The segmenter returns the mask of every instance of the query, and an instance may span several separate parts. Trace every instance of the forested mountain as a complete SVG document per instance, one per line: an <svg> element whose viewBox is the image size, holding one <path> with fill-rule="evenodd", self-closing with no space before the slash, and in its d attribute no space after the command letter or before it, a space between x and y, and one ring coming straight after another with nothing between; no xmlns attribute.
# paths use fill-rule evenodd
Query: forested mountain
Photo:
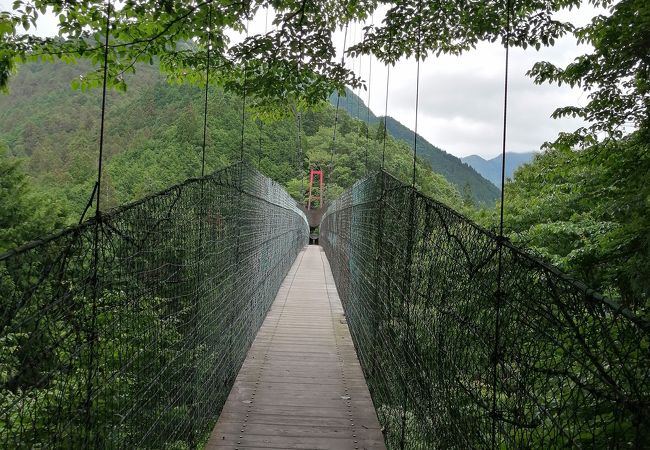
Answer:
<svg viewBox="0 0 650 450"><path fill-rule="evenodd" d="M602 143L577 152L559 145L537 155L530 164L525 164L515 171L514 180L505 185L505 225L513 242L525 246L563 270L574 275L591 287L621 301L633 310L648 312L650 300L650 216L647 211L650 204L650 186L646 180L650 171L650 143L648 130L640 130L619 141ZM481 219L486 226L495 226L498 222L498 210L485 210L480 213L492 215Z"/></svg>
<svg viewBox="0 0 650 450"><path fill-rule="evenodd" d="M16 173L22 185L29 185L30 198L50 198L55 205L59 224L77 220L90 196L96 175L100 109L100 90L72 91L70 81L89 68L75 65L30 63L20 67L10 86L10 94L0 96L0 143L8 149L0 159ZM106 167L103 179L103 206L112 207L162 189L187 178L200 175L203 122L203 93L200 88L188 85L171 85L160 75L157 67L141 66L129 80L127 93L110 92L107 101L105 149ZM303 113L302 159L299 154L297 122L293 116L267 124L256 119L251 111L247 112L244 127L244 156L267 175L285 185L297 200L305 197L309 166L324 167L329 198L333 198L369 171L379 168L382 147L375 134L366 142L365 125L345 114L340 114L336 141L333 141L335 109L326 105ZM214 87L209 94L206 174L239 159L242 144L241 98ZM458 191L440 175L433 173L426 163L419 163L417 183L422 190L447 203L462 208L464 203ZM410 181L411 152L406 144L390 139L387 143L387 170L399 177ZM36 232L12 233L0 246L0 250L34 237ZM38 229L38 233L51 231L49 222ZM19 221L10 228L22 229ZM330 161L333 148L334 154L330 173Z"/></svg>
<svg viewBox="0 0 650 450"><path fill-rule="evenodd" d="M433 145L421 136L418 136L417 147L418 155L430 164L434 171L441 174L458 188L460 192L467 191L467 185L474 200L487 206L493 206L495 201L499 196L499 190L472 167L466 164L458 158ZM339 108L354 117L374 125L381 123L385 120L387 132L394 138L403 141L413 148L414 142L414 131L390 116L386 118L382 116L376 116L373 112L369 111L364 101L349 89L346 89L346 95L338 97ZM330 103L337 105L337 93L330 95Z"/></svg>
<svg viewBox="0 0 650 450"><path fill-rule="evenodd" d="M216 208L204 209L206 189L192 189L193 196L157 197L111 218L98 214L84 225L15 253L3 251L79 220L84 208L101 204L103 210L136 199L202 173L202 152L208 174L244 157L303 202L309 167L324 168L328 201L378 166L385 147L387 171L410 183L413 146L422 156L413 188L371 179L341 197L340 210L326 216L321 240L327 288L339 292L355 342L387 448L648 448L650 441L650 153L650 1L646 0L522 0L517 2L399 1L359 2L269 1L247 2L15 0L0 12L0 93L0 136L0 343L0 448L195 449L205 444L257 330L307 230L296 215L288 227L263 196L241 204L237 189L215 190ZM561 65L539 60L527 73L535 83L570 86L583 90L580 103L557 107L552 117L578 117L584 126L562 133L505 185L501 204L494 204L499 190L468 166L422 139L414 145L414 132L390 117L374 117L353 94L337 99L342 111L337 122L330 92L360 83L345 61L369 55L386 64L461 54L489 43L511 49L513 62L525 50L552 46L562 38L579 41L581 54ZM101 91L70 91L71 79L82 88L109 86L101 201L96 183ZM253 446L266 438L238 425L215 439L229 446L237 435ZM336 31L351 28L350 43L362 25L365 35L339 58ZM273 29L259 34L247 26L265 12ZM203 84L208 85L207 144L204 139ZM249 412L263 396L250 391ZM159 73L157 64L178 85L171 85ZM324 429L307 433L323 442ZM466 213L493 234L456 213ZM55 24L38 25L54 12ZM288 400L297 402L288 379ZM393 137L381 142L386 127Z"/></svg>
<svg viewBox="0 0 650 450"><path fill-rule="evenodd" d="M502 159L500 155L487 160L477 155L469 155L460 160L472 167L485 178L498 187L501 183L501 165ZM537 153L531 152L525 152L521 153L513 152L506 152L505 174L507 178L512 178L516 169L522 165L531 162Z"/></svg>

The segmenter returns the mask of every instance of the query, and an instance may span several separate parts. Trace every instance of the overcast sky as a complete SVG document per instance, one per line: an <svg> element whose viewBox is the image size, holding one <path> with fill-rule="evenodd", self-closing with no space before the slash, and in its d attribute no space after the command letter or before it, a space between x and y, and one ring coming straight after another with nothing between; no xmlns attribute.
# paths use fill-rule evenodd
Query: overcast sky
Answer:
<svg viewBox="0 0 650 450"><path fill-rule="evenodd" d="M490 158L500 153L502 144L503 88L505 50L497 44L486 43L459 57L451 56L432 57L421 63L420 80L419 133L432 143L459 157L474 154ZM576 119L555 120L550 117L556 107L568 105L585 105L588 96L580 90L552 85L536 85L525 74L536 61L546 60L563 66L590 49L586 46L578 46L571 36L558 41L554 47L535 50L510 49L510 62L507 149L514 152L535 151L546 141L554 139L560 131L572 131L582 124ZM391 69L389 91L388 114L410 128L415 128L415 111L416 64L414 60L404 60ZM373 60L370 88L370 107L376 114L383 115L386 83L386 68ZM593 8L563 12L561 17L577 24L585 24L596 12ZM361 74L364 80L368 79L368 57L360 62L350 62ZM343 36L341 32L336 36L338 48L343 48ZM361 40L361 29L355 31L356 39ZM368 93L361 91L361 96L367 103Z"/></svg>
<svg viewBox="0 0 650 450"><path fill-rule="evenodd" d="M419 132L430 142L459 157L472 154L490 158L500 153L502 134L504 49L497 44L480 44L478 48L459 57L450 56L432 57L421 63L419 125ZM558 41L554 47L535 50L511 49L507 150L518 152L538 150L544 142L555 138L560 131L572 131L581 124L575 119L554 120L550 116L554 109L559 106L584 104L588 98L581 90L547 85L537 86L525 74L536 61L544 60L563 65L589 49L584 46L578 46L571 36ZM415 102L416 66L414 60L403 60L391 69L389 92L388 113L410 128L414 128L415 120L414 108ZM368 92L362 90L360 95L366 103L370 94L370 107L376 115L383 115L386 84L386 68L373 59L371 81ZM584 24L594 13L594 9L586 8L561 14L576 24ZM348 67L353 68L364 80L368 80L369 56L358 60L347 60ZM57 20L52 14L39 22L38 34L47 35L55 34ZM260 12L250 25L250 34L262 32L267 25L265 12ZM362 39L361 25L350 25L348 32L348 43ZM340 53L343 47L343 32L337 32L334 38ZM10 9L11 0L0 0L0 9ZM381 20L380 13L375 13L375 24Z"/></svg>

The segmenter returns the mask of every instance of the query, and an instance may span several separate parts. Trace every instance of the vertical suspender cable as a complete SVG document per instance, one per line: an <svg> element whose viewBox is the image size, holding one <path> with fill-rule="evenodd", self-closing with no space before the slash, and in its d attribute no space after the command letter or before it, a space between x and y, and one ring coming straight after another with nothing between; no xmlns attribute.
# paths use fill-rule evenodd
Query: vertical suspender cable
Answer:
<svg viewBox="0 0 650 450"><path fill-rule="evenodd" d="M417 169L416 165L417 159L418 124L419 100L420 72L421 40L421 19L420 17L418 28L418 39L416 53L417 66L416 73L416 87L415 110L415 117L414 140L413 155L412 178L412 187L415 188L416 182L416 173Z"/></svg>
<svg viewBox="0 0 650 450"><path fill-rule="evenodd" d="M502 240L504 233L504 198L505 176L506 147L507 127L508 86L509 68L509 50L511 11L511 0L507 0L507 23L505 56L504 85L503 121L502 144L501 180L501 186L499 236Z"/></svg>
<svg viewBox="0 0 650 450"><path fill-rule="evenodd" d="M210 68L210 64L212 40L212 33L211 29L212 25L212 6L210 1L208 7L208 41L207 50L206 73L204 101L204 116L203 133L202 152L201 175L202 178L205 174L205 159L207 136L208 99L209 82Z"/></svg>
<svg viewBox="0 0 650 450"><path fill-rule="evenodd" d="M347 94L347 86L344 88L346 89L345 102L345 110L352 116L351 110L349 104L350 95L349 97ZM356 21L354 21L352 25L351 35L351 39L349 40L353 41L356 37ZM355 73L356 61L352 58L351 65L351 70L354 74Z"/></svg>
<svg viewBox="0 0 650 450"><path fill-rule="evenodd" d="M198 271L198 283L197 295L193 306L192 325L192 331L194 335L194 345L192 348L192 356L191 375L192 383L190 407L190 416L192 421L197 421L200 413L197 408L198 399L197 386L199 383L198 359L199 331L198 325L199 321L201 292L203 284L203 278L202 271ZM201 173L201 178L205 177L205 161L207 141L208 98L210 77L212 40L212 2L209 0L208 5L208 10L207 25L208 35L206 53L206 64L204 94L204 112L202 150ZM203 258L203 247L204 243L203 236L203 221L206 214L204 189L205 185L203 179L200 184L200 192L199 215L198 225L199 229L197 251L197 257L201 262ZM196 439L197 437L193 431L189 436L191 449L196 446Z"/></svg>
<svg viewBox="0 0 650 450"><path fill-rule="evenodd" d="M387 118L388 104L389 94L390 72L390 62L387 66L386 86L385 93L385 105L384 116L383 139L383 143L381 163L381 171L385 170L385 155L386 151L387 129Z"/></svg>
<svg viewBox="0 0 650 450"><path fill-rule="evenodd" d="M241 134L240 157L240 163L243 163L244 159L244 151L245 129L245 117L246 100L247 92L246 88L247 78L247 66L244 62L243 86L242 87L243 91L242 100L241 123ZM246 14L246 37L248 37L249 19L248 14L249 12L247 7Z"/></svg>
<svg viewBox="0 0 650 450"><path fill-rule="evenodd" d="M263 135L262 137L263 129L263 123L261 119L257 118L256 122L258 129L258 153L257 164L258 170L261 170L261 162L263 154Z"/></svg>
<svg viewBox="0 0 650 450"><path fill-rule="evenodd" d="M409 221L406 251L406 267L405 282L403 290L404 294L403 300L405 304L401 309L406 312L405 323L406 321L405 333L403 339L403 350L405 354L410 350L409 339L412 332L411 317L411 295L413 275L413 248L415 244L416 196L416 172L419 105L420 63L422 54L421 41L422 5L422 0L418 0L417 31L417 40L415 54L417 67L416 72L415 124L414 137L412 178L409 205ZM408 384L407 380L403 379L403 399L400 449L405 449L407 445L407 437L406 433L407 421L408 399Z"/></svg>
<svg viewBox="0 0 650 450"><path fill-rule="evenodd" d="M390 62L386 65L387 71L386 79L385 98L384 121L383 134L383 143L381 163L381 170L384 171L385 169L385 160L387 137L387 119L389 95L390 73L390 68L391 64ZM388 53L390 56L392 46L392 42L389 39L388 46Z"/></svg>
<svg viewBox="0 0 650 450"><path fill-rule="evenodd" d="M97 314L97 303L99 291L99 270L101 213L100 206L101 180L103 161L103 153L107 88L110 21L111 1L107 0L106 5L106 23L103 62L103 78L99 146L97 178L94 190L96 197L94 236L92 283L92 301L89 340L89 348L88 371L86 383L85 416L85 429L84 438L86 447L95 447L93 443L87 441L92 434L91 430L92 424L92 414L91 407L92 403L95 350L95 342L97 338L96 322Z"/></svg>
<svg viewBox="0 0 650 450"><path fill-rule="evenodd" d="M379 204L379 214L377 222L376 245L376 259L375 284L380 287L375 290L374 300L375 304L379 303L382 293L390 292L391 277L386 277L382 276L385 262L384 253L384 212L386 201L386 185L385 160L387 133L386 121L388 109L389 90L390 80L390 62L386 66L387 69L385 95L384 122L382 133L383 146L382 151L380 171L379 175L380 177L381 187L378 200ZM372 374L377 366L377 361L373 359L373 365ZM388 52L390 55L390 42Z"/></svg>
<svg viewBox="0 0 650 450"><path fill-rule="evenodd" d="M238 186L237 195L237 204L240 211L242 206L243 186L244 154L245 111L246 103L247 66L244 62L244 69L241 118L241 136L239 162ZM230 326L228 335L229 361L229 376L236 377L236 367L233 342L233 334L235 331L234 325L235 321L235 309L233 309L230 319ZM236 235L235 260L234 264L236 273L239 273L239 267L241 263L241 253L240 255L242 226L241 225L241 214L238 214L236 220ZM248 37L250 3L246 3L246 8L244 12L246 16L246 37ZM233 289L237 291L237 285L241 280L235 279Z"/></svg>
<svg viewBox="0 0 650 450"><path fill-rule="evenodd" d="M370 107L372 72L372 53L369 53L369 63L368 68L369 72L368 77L368 86L367 103L366 132L366 140L365 157L366 175L369 171L369 162L368 158L369 148L369 137L370 115ZM371 16L371 27L374 22L374 16ZM365 41L365 35L364 38Z"/></svg>
<svg viewBox="0 0 650 450"><path fill-rule="evenodd" d="M258 159L258 170L260 166L263 153L262 139L263 122L259 119L257 120L258 130L258 142L259 146ZM266 38L268 31L268 25L269 7L267 7L265 11L265 21L264 34Z"/></svg>
<svg viewBox="0 0 650 450"><path fill-rule="evenodd" d="M327 178L329 179L331 175L333 164L333 159L335 152L336 137L337 131L339 113L340 103L340 92L337 91L337 97L335 115L334 129L333 134L332 146L330 154L330 162L329 162ZM341 61L341 65L345 66L345 54L347 39L348 28L348 24L346 22L344 33L343 49Z"/></svg>
<svg viewBox="0 0 650 450"><path fill-rule="evenodd" d="M411 186L415 187L415 177L417 173L418 144L418 109L420 101L420 61L418 58L416 73L417 80L415 83L415 129L413 132L413 177L411 181Z"/></svg>
<svg viewBox="0 0 650 450"><path fill-rule="evenodd" d="M304 204L304 196L305 190L304 185L303 162L302 133L302 115L299 104L296 107L296 114L298 129L298 176L300 177L301 187L301 204ZM303 41L304 31L303 27L304 9L299 23L300 27L300 33L299 37L300 41L300 51L298 65L298 75L299 83L302 84L302 62L304 55L304 43ZM322 197L322 192L319 193Z"/></svg>
<svg viewBox="0 0 650 450"><path fill-rule="evenodd" d="M357 88L355 102L356 100L356 114L355 118L358 122L357 133L359 136L361 133L361 126L360 124L362 120L360 111L361 95L361 83ZM363 32L363 28L359 22L359 35L360 41L365 41L365 36ZM361 55L358 56L359 66L359 77L361 76L362 68L362 59ZM367 155L364 156L366 167L366 173L367 171ZM357 143L359 140L357 135L357 137Z"/></svg>
<svg viewBox="0 0 650 450"><path fill-rule="evenodd" d="M303 165L303 159L302 136L302 121L301 112L298 106L297 108L298 135L298 160L299 174L301 182L301 193L305 194L304 193L304 174L302 173Z"/></svg>
<svg viewBox="0 0 650 450"><path fill-rule="evenodd" d="M106 98L107 94L107 79L108 57L110 26L110 12L111 4L110 0L107 0L106 5L107 10L106 17L106 32L104 50L103 76L102 99L101 109L100 132L99 150L97 179L96 200L96 216L99 216L100 212L100 204L101 182L103 167L103 151L104 143L105 121Z"/></svg>
<svg viewBox="0 0 650 450"><path fill-rule="evenodd" d="M500 209L499 224L499 233L497 242L498 248L497 278L495 324L494 344L492 358L493 363L492 396L492 429L491 434L492 448L496 448L497 444L497 392L498 369L501 351L500 347L501 321L501 313L502 301L504 296L503 287L503 255L504 233L504 201L506 148L507 126L508 86L509 64L509 51L511 28L511 0L506 0L506 22L504 76L503 126L502 137L501 185Z"/></svg>

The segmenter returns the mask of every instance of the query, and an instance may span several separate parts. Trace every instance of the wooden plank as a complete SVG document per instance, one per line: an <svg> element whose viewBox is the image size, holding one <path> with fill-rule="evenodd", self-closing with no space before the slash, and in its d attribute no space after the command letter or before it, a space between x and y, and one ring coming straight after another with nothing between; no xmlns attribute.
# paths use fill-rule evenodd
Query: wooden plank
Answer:
<svg viewBox="0 0 650 450"><path fill-rule="evenodd" d="M326 257L320 246L308 246L301 252L285 280L246 358L206 447L211 450L222 449L325 449L332 450L385 449L383 438L372 401L345 321L341 304Z"/></svg>

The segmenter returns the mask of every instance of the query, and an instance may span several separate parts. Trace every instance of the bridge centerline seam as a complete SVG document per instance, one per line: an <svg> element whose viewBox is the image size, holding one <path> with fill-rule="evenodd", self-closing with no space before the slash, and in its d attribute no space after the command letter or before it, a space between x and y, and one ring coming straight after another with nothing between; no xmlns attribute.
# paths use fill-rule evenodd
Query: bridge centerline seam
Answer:
<svg viewBox="0 0 650 450"><path fill-rule="evenodd" d="M335 317L329 285L325 263L323 257L324 251L322 249L319 253L322 271L325 284L325 289L328 301L330 312L330 322L334 335L337 354L339 361L339 369L343 383L344 395L340 397L345 400L352 433L352 438L355 445L355 449L359 449L358 444L357 434L351 407L351 398L348 385L345 374L343 358L341 354L341 349L335 323ZM345 309L343 314L345 318ZM333 278L330 282L334 282ZM343 308L342 303L341 306Z"/></svg>
<svg viewBox="0 0 650 450"><path fill-rule="evenodd" d="M363 448L385 450L384 440L347 326L338 322L343 311L336 293L331 272L321 248L312 245L303 247L301 254L280 288L272 310L261 328L232 389L221 416L214 428L206 448L212 450L220 449L239 450L250 447L277 448L329 448L356 450ZM290 352L298 344L298 355ZM310 345L319 350L309 352Z"/></svg>
<svg viewBox="0 0 650 450"><path fill-rule="evenodd" d="M268 359L268 354L271 347L280 322L285 311L287 301L296 277L304 258L304 248L300 255L300 259L295 269L291 268L293 270L293 274L285 295L285 297L278 317L276 321L269 341L265 351L264 357L258 371L256 380L254 383L247 410L243 422L241 425L239 438L238 445L240 445L242 437L246 431L246 427L251 410L251 406L256 405L254 398L257 392L257 385L258 387ZM267 317L273 307L273 304L267 313ZM257 333L259 335L259 329Z"/></svg>

